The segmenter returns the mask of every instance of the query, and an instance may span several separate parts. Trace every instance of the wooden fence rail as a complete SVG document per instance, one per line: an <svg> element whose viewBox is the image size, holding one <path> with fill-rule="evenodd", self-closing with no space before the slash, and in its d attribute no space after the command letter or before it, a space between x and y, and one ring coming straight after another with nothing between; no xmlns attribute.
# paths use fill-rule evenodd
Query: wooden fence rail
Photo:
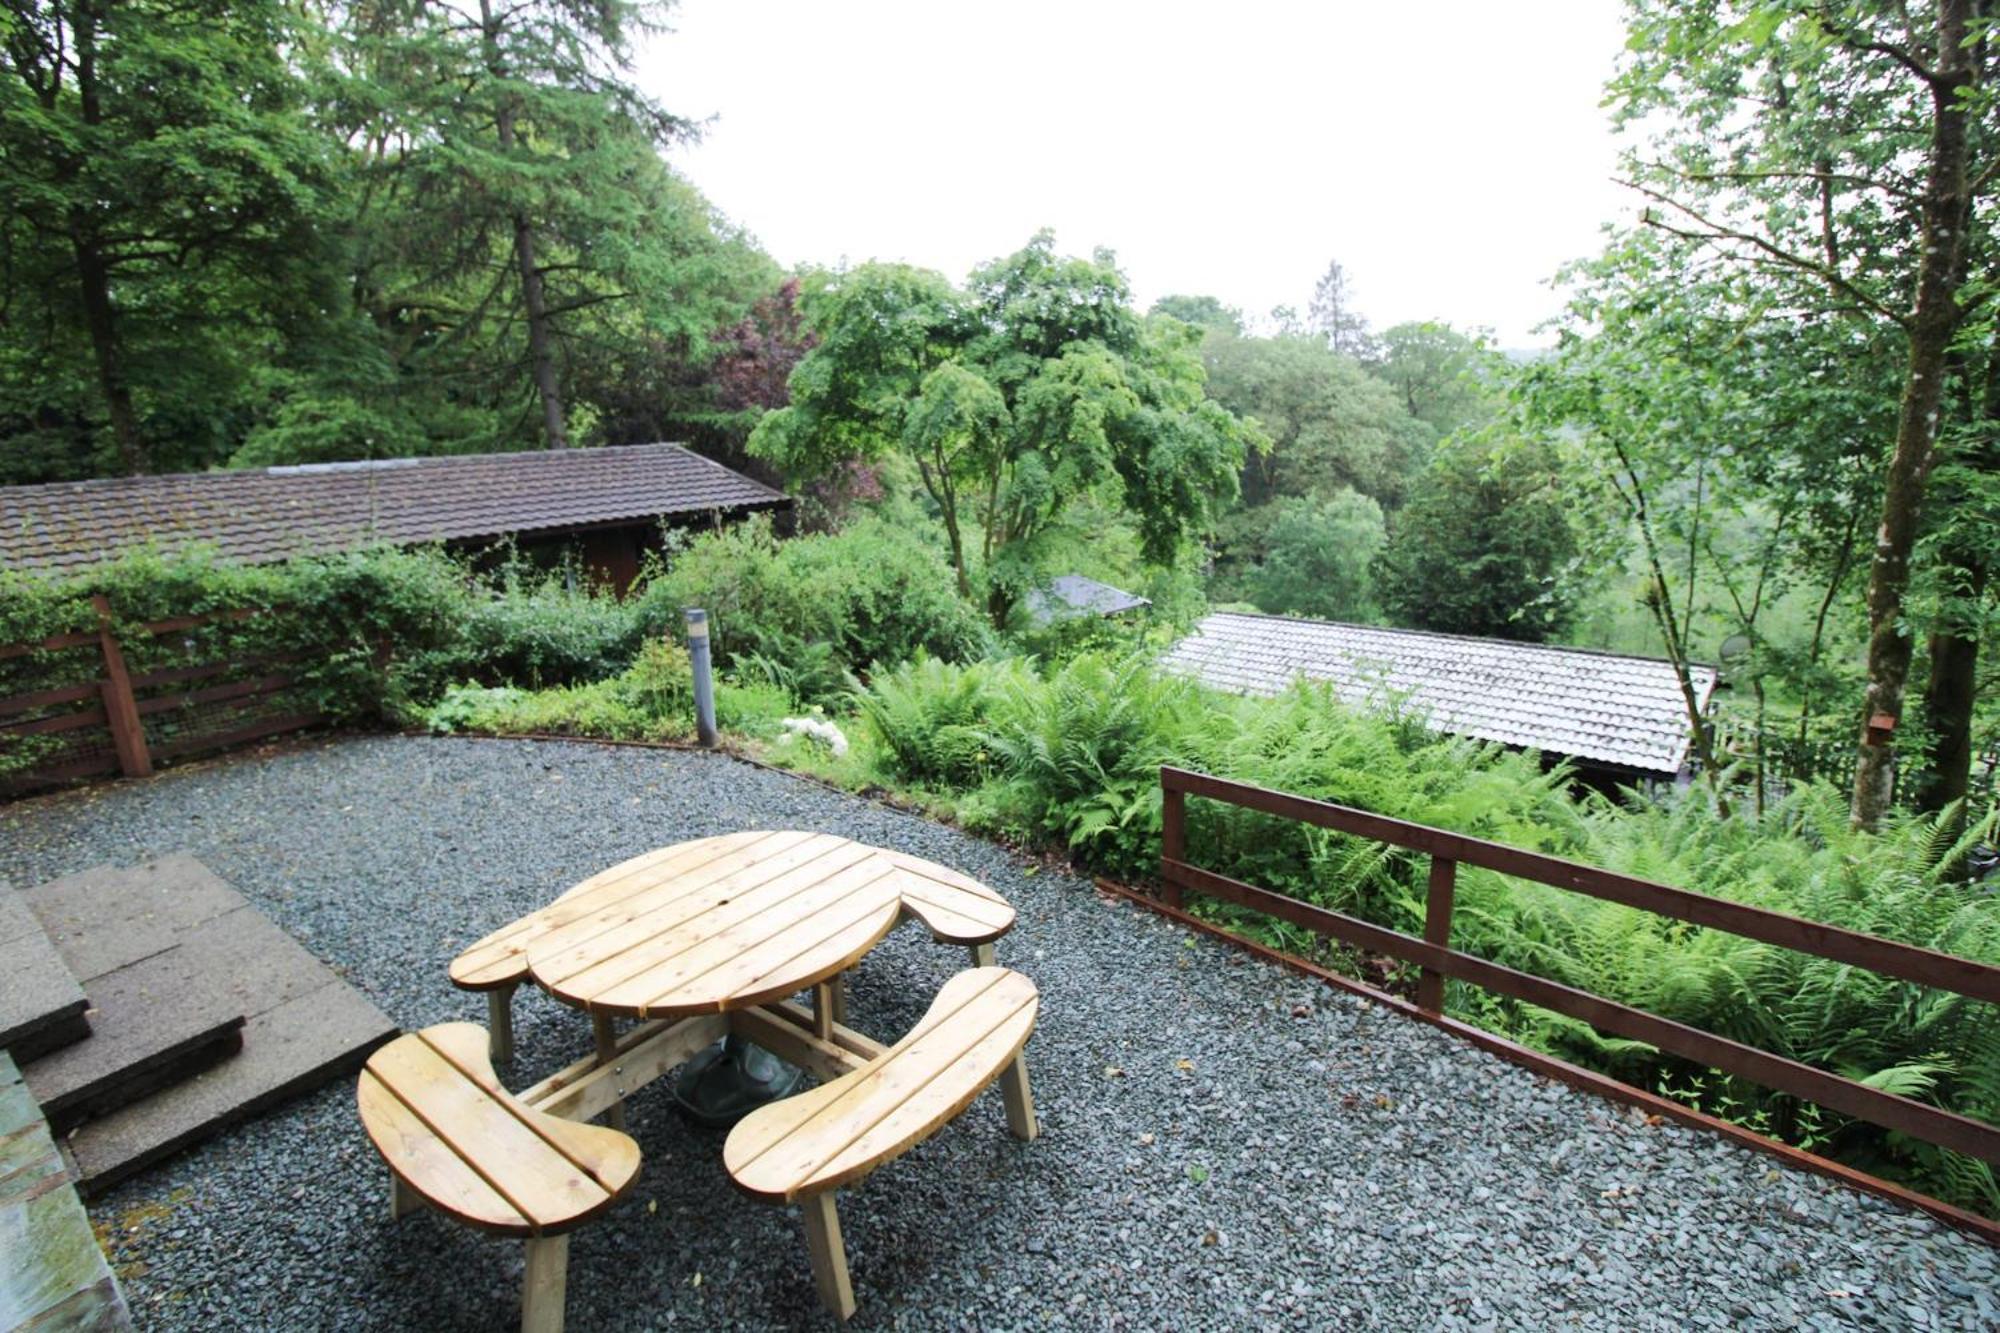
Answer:
<svg viewBox="0 0 2000 1333"><path fill-rule="evenodd" d="M21 765L0 767L0 792L21 792L71 779L113 773L136 777L150 775L156 760L220 748L321 723L320 713L283 697L299 683L290 668L299 659L286 655L243 655L132 672L109 601L102 594L91 599L97 628L55 635L34 642L0 645L0 664L36 654L77 653L94 647L95 662L72 660L55 674L70 677L70 683L0 698L0 760L9 746L34 737L60 737L64 743L51 754ZM209 626L245 622L265 612L256 607L156 619L136 627L148 639ZM148 737L147 719L156 719L154 736Z"/></svg>
<svg viewBox="0 0 2000 1333"><path fill-rule="evenodd" d="M1445 980L1456 979L1581 1020L1598 1028L1954 1151L2000 1165L2000 1127L1878 1089L1625 1004L1455 950L1450 945L1456 870L1459 863L1606 900L1989 1003L2000 1003L2000 967L1676 888L1607 870L1326 802L1166 766L1160 771L1163 797L1162 875L1168 905L1180 908L1186 890L1209 894L1365 950L1419 966L1418 1007L1441 1016ZM1186 798L1192 795L1428 854L1431 862L1424 937L1418 938L1197 867L1187 861Z"/></svg>

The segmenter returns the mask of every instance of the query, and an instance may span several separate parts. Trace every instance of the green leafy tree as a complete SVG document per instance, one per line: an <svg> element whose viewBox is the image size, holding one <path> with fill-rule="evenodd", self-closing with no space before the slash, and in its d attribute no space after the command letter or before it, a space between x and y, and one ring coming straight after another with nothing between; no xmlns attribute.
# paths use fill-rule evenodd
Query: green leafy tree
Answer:
<svg viewBox="0 0 2000 1333"><path fill-rule="evenodd" d="M1314 336L1284 335L1273 338L1248 338L1212 331L1201 345L1212 397L1238 416L1255 420L1270 438L1270 448L1247 456L1241 481L1245 502L1255 506L1280 496L1332 496L1344 488L1356 490L1391 510L1402 502L1410 476L1419 469L1432 437L1431 429L1408 413L1395 391Z"/></svg>
<svg viewBox="0 0 2000 1333"><path fill-rule="evenodd" d="M1205 330L1213 330L1239 336L1245 332L1244 318L1240 309L1226 305L1214 296L1170 295L1156 301L1148 313L1154 315L1166 315Z"/></svg>
<svg viewBox="0 0 2000 1333"><path fill-rule="evenodd" d="M1561 636L1573 612L1578 588L1567 575L1579 549L1570 514L1578 499L1565 487L1565 466L1554 450L1537 444L1496 449L1484 441L1468 440L1446 447L1417 480L1409 502L1398 514L1376 569L1380 597L1391 618L1399 625L1452 633L1542 642Z"/></svg>
<svg viewBox="0 0 2000 1333"><path fill-rule="evenodd" d="M1647 144L1627 156L1632 184L1655 205L1648 225L1701 247L1709 261L1759 282L1765 310L1786 309L1896 333L1904 352L1893 424L1881 439L1878 519L1867 581L1867 678L1851 814L1857 827L1876 828L1889 805L1896 772L1897 736L1914 649L1907 602L1956 347L1967 322L1983 305L1992 274L1972 271L1982 208L1997 178L1990 17L1979 0L1935 0L1917 5L1777 0L1731 5L1629 0L1627 59L1610 93L1622 121L1647 127Z"/></svg>
<svg viewBox="0 0 2000 1333"><path fill-rule="evenodd" d="M1373 500L1348 489L1328 497L1290 496L1271 502L1263 558L1250 572L1244 582L1250 599L1262 610L1273 613L1295 613L1318 618L1347 621L1371 621L1378 613L1370 567L1387 539L1381 507Z"/></svg>
<svg viewBox="0 0 2000 1333"><path fill-rule="evenodd" d="M310 317L301 270L318 250L311 226L326 183L333 148L305 120L303 79L285 52L306 46L299 7L274 2L155 4L8 2L0 10L0 250L6 255L0 313L0 425L31 438L34 470L72 475L109 466L136 474L162 465L203 467L216 460L236 389L292 322Z"/></svg>
<svg viewBox="0 0 2000 1333"><path fill-rule="evenodd" d="M1376 340L1374 354L1366 364L1368 371L1397 392L1410 416L1428 425L1441 439L1464 427L1481 425L1492 418L1500 401L1504 362L1487 347L1484 335L1469 336L1440 321L1403 323L1385 330Z"/></svg>
<svg viewBox="0 0 2000 1333"><path fill-rule="evenodd" d="M752 435L750 449L801 481L825 477L852 462L898 455L911 459L944 525L958 582L969 594L978 583L996 624L1037 579L1044 551L1064 545L1069 523L1106 508L1131 514L1147 560L1168 564L1187 540L1208 530L1224 502L1234 496L1236 470L1256 435L1205 395L1196 331L1178 323L1147 324L1133 313L1124 279L1107 251L1087 259L1059 256L1044 232L1021 251L976 270L964 291L929 271L876 263L821 279L804 301L808 326L818 342L791 373L789 405L766 416Z"/></svg>

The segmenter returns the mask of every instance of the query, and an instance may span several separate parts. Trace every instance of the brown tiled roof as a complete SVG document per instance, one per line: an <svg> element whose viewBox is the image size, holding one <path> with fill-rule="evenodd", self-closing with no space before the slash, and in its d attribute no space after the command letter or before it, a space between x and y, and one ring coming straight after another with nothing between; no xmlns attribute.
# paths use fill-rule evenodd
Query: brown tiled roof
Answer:
<svg viewBox="0 0 2000 1333"><path fill-rule="evenodd" d="M788 505L789 497L680 446L664 444L406 459L125 478L0 488L0 568L64 573L113 559L125 551L150 544L167 549L200 543L231 560L254 563L380 544L402 544L554 531L692 512L760 510Z"/></svg>
<svg viewBox="0 0 2000 1333"><path fill-rule="evenodd" d="M1690 742L1685 708L1673 667L1665 660L1479 638L1255 615L1219 613L1207 617L1166 655L1163 665L1232 692L1267 695L1282 692L1297 678L1328 682L1342 699L1353 704L1400 702L1438 731L1651 773L1674 774L1685 764ZM1716 682L1715 668L1695 665L1690 671L1697 699L1705 709Z"/></svg>

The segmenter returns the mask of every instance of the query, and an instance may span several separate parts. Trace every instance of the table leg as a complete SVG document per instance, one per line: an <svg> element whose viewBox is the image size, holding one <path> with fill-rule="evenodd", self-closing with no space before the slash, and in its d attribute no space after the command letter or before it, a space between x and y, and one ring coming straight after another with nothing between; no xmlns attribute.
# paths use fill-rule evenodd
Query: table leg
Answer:
<svg viewBox="0 0 2000 1333"><path fill-rule="evenodd" d="M994 966L996 962L995 946L991 942L970 946L970 954L974 967L987 967Z"/></svg>
<svg viewBox="0 0 2000 1333"><path fill-rule="evenodd" d="M832 998L832 1022L844 1027L847 1023L848 974L844 972L833 979Z"/></svg>
<svg viewBox="0 0 2000 1333"><path fill-rule="evenodd" d="M598 1062L600 1066L614 1063L618 1058L615 1022L612 1016L605 1014L592 1014L592 1020ZM605 1122L609 1127L622 1131L626 1128L625 1108L622 1100L613 1103L608 1109Z"/></svg>
<svg viewBox="0 0 2000 1333"><path fill-rule="evenodd" d="M514 1048L512 1015L512 1002L516 988L515 983L487 992L489 1011L489 1056L496 1065L511 1063Z"/></svg>
<svg viewBox="0 0 2000 1333"><path fill-rule="evenodd" d="M815 1037L823 1041L831 1041L832 1027L837 1020L837 997L840 986L839 977L815 983L813 990L813 1029Z"/></svg>

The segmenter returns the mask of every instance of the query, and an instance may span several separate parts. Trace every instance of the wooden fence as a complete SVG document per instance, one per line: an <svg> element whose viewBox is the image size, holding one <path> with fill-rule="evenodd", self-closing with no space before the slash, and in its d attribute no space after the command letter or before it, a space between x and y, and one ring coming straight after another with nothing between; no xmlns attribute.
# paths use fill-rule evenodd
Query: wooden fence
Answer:
<svg viewBox="0 0 2000 1333"><path fill-rule="evenodd" d="M1418 1008L1441 1017L1445 982L1456 979L1584 1021L1600 1029L1950 1150L2000 1165L2000 1127L1892 1093L1581 990L1460 952L1450 947L1457 866L1466 864L1718 930L1988 1003L2000 1003L2000 967L1675 888L1611 871L1287 793L1169 767L1160 770L1163 795L1162 875L1168 905L1179 908L1185 891L1203 892L1370 952L1419 966ZM1430 855L1424 935L1421 939L1200 868L1187 861L1186 797L1202 797Z"/></svg>
<svg viewBox="0 0 2000 1333"><path fill-rule="evenodd" d="M149 775L157 761L213 750L318 724L324 719L298 689L291 656L200 647L216 630L266 614L258 609L231 610L152 621L120 635L106 597L93 598L98 628L53 636L36 642L0 645L0 666L32 657L34 678L61 682L0 699L0 792L13 794L79 778L112 773ZM142 659L142 670L128 670L128 655ZM182 648L167 639L182 634Z"/></svg>

